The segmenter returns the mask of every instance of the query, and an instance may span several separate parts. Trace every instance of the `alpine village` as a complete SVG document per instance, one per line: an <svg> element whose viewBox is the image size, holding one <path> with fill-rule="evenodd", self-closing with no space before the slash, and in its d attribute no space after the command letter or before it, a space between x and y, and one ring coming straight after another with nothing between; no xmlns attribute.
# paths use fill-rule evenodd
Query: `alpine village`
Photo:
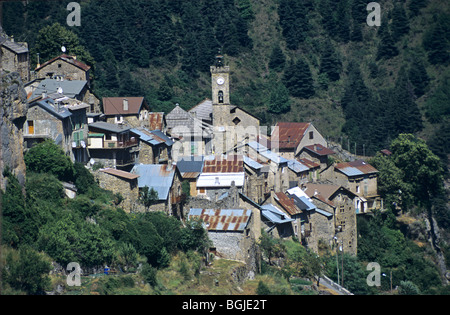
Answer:
<svg viewBox="0 0 450 315"><path fill-rule="evenodd" d="M148 0L34 1L0 1L0 53L1 77L0 164L1 174L0 293L4 295L450 295L450 224L449 183L450 123L450 14L448 2L429 0L382 1L374 2L359 0Z"/></svg>

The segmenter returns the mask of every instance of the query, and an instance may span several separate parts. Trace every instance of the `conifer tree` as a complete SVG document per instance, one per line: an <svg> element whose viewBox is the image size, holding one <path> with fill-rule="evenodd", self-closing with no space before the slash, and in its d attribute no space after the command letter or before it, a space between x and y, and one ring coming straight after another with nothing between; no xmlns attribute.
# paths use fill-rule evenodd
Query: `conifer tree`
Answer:
<svg viewBox="0 0 450 315"><path fill-rule="evenodd" d="M339 80L342 67L342 64L333 47L331 42L329 41L325 44L325 48L321 56L320 63L320 73L325 73L331 81L335 81Z"/></svg>
<svg viewBox="0 0 450 315"><path fill-rule="evenodd" d="M404 9L402 4L400 3L396 3L392 12L392 24L391 31L392 37L394 41L398 41L403 36L408 33L410 28L409 25L409 21L406 15L405 9Z"/></svg>
<svg viewBox="0 0 450 315"><path fill-rule="evenodd" d="M414 88L414 93L416 97L420 97L425 94L426 89L430 81L430 79L427 73L427 71L422 61L416 61L411 64L408 75L409 75L409 79Z"/></svg>
<svg viewBox="0 0 450 315"><path fill-rule="evenodd" d="M380 27L378 31L379 39L380 37L380 42L378 46L377 56L376 58L377 60L384 59L389 59L398 55L399 52L396 46L389 29L389 25L387 21L383 20Z"/></svg>
<svg viewBox="0 0 450 315"><path fill-rule="evenodd" d="M279 45L280 44L278 44L273 47L269 62L269 69L277 71L281 71L284 67L286 62L286 58L282 50Z"/></svg>
<svg viewBox="0 0 450 315"><path fill-rule="evenodd" d="M433 27L424 35L423 44L424 48L428 51L428 59L430 63L435 64L447 64L450 60L450 54L448 50L450 46L450 40L448 32L450 31L449 26L443 20L446 16L441 16Z"/></svg>
<svg viewBox="0 0 450 315"><path fill-rule="evenodd" d="M285 71L283 78L283 82L289 91L290 95L296 97L305 98L309 98L315 94L312 75L308 64L302 59L298 59L295 63L291 63Z"/></svg>
<svg viewBox="0 0 450 315"><path fill-rule="evenodd" d="M306 33L309 29L307 16L306 15L306 10L303 1L299 1L281 0L278 9L278 13L280 20L280 24L282 28L282 33L285 38L287 47L293 50L297 49L299 44L304 41L306 37Z"/></svg>

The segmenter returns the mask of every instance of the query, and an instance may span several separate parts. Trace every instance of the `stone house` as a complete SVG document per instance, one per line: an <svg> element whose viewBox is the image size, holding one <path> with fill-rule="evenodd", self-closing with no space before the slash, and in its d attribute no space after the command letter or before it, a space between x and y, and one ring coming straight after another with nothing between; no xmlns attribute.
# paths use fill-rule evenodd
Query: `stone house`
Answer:
<svg viewBox="0 0 450 315"><path fill-rule="evenodd" d="M111 168L118 168L129 171L135 162L139 152L139 145L138 135L131 132L131 128L121 125L112 124L99 121L88 125L89 130L87 147L89 156L92 162L99 163L104 167Z"/></svg>
<svg viewBox="0 0 450 315"><path fill-rule="evenodd" d="M103 112L106 118L106 122L110 123L127 125L134 128L139 127L149 127L149 118L148 114L149 110L149 107L144 97L104 97L102 100Z"/></svg>
<svg viewBox="0 0 450 315"><path fill-rule="evenodd" d="M0 34L5 40L0 43L0 68L5 71L12 72L18 72L23 82L28 82L30 79L30 65L28 44L25 42L15 42L13 37L9 37L4 34L2 29L0 25Z"/></svg>
<svg viewBox="0 0 450 315"><path fill-rule="evenodd" d="M295 219L290 218L287 214L274 205L270 203L261 206L261 222L263 226L264 231L270 235L277 238L293 237L293 227L292 223Z"/></svg>
<svg viewBox="0 0 450 315"><path fill-rule="evenodd" d="M321 178L337 185L341 185L360 197L355 204L356 213L364 213L372 209L381 208L381 198L378 194L377 183L378 171L368 163L362 160L355 160L357 161L339 163L332 165L321 172Z"/></svg>
<svg viewBox="0 0 450 315"><path fill-rule="evenodd" d="M152 205L151 205L149 210L154 211L162 211L168 214L181 218L183 217L182 198L182 193L181 184L182 180L181 175L175 164L135 164L131 171L131 173L139 175L138 182L138 186L140 191L146 187L147 187L156 191L158 195L156 202Z"/></svg>
<svg viewBox="0 0 450 315"><path fill-rule="evenodd" d="M170 138L165 135L162 131L158 130L151 130L141 127L131 129L131 132L139 136L139 153L137 163L146 164L164 164L171 163L172 158L171 153L173 142Z"/></svg>
<svg viewBox="0 0 450 315"><path fill-rule="evenodd" d="M260 203L265 199L265 195L269 192L268 180L269 167L268 165L264 165L244 155L243 157L244 161L245 178L246 178L245 184L246 186L245 190L248 197L254 200L258 203Z"/></svg>
<svg viewBox="0 0 450 315"><path fill-rule="evenodd" d="M265 192L272 189L277 192L284 191L289 188L289 183L288 160L280 156L274 152L270 150L262 144L256 141L252 141L245 145L248 157L254 160L263 165L267 166L267 178L266 176L267 187L265 184Z"/></svg>
<svg viewBox="0 0 450 315"><path fill-rule="evenodd" d="M45 78L51 79L61 77L67 80L85 80L90 87L90 81L91 67L88 65L78 60L76 56L71 56L69 55L63 54L53 58L37 66L38 67L34 70L36 79Z"/></svg>
<svg viewBox="0 0 450 315"><path fill-rule="evenodd" d="M189 203L185 206L188 211L187 217L190 219L198 219L202 220L207 231L212 244L210 251L219 257L241 261L246 264L247 272L254 274L257 270L258 266L259 256L256 245L261 235L261 213L260 206L245 195L239 192L238 188L234 184L216 201L200 198L190 198Z"/></svg>
<svg viewBox="0 0 450 315"><path fill-rule="evenodd" d="M197 187L197 196L215 201L229 189L234 184L240 192L245 193L245 177L243 157L238 155L218 156L209 155L211 156L205 156L203 164L203 168L201 173L198 177L196 185Z"/></svg>
<svg viewBox="0 0 450 315"><path fill-rule="evenodd" d="M110 168L102 169L95 172L94 175L101 188L112 191L115 194L120 194L123 198L122 202L118 205L127 213L134 212L138 209L137 202L138 204L139 194L138 181L139 175L133 174L129 172L124 171Z"/></svg>
<svg viewBox="0 0 450 315"><path fill-rule="evenodd" d="M334 151L320 144L315 144L311 145L305 146L300 150L298 157L301 158L306 158L320 165L320 169L324 169L328 167L329 163L329 156L333 155L336 153Z"/></svg>
<svg viewBox="0 0 450 315"><path fill-rule="evenodd" d="M341 244L346 252L356 255L357 251L357 233L356 218L355 203L358 198L358 196L342 186L325 184L308 183L304 185L303 190L318 210L321 210L325 213L333 214L333 219L334 231L329 231L330 234L325 234L321 237L323 241L331 245L333 238L336 237L339 244Z"/></svg>
<svg viewBox="0 0 450 315"><path fill-rule="evenodd" d="M320 164L311 161L307 159L294 159L292 160L288 160L289 185L289 188L300 186L305 183L317 181L319 176Z"/></svg>
<svg viewBox="0 0 450 315"><path fill-rule="evenodd" d="M211 141L212 137L212 126L195 117L191 114L183 109L177 104L173 110L166 115L166 133L177 140L174 144L173 154L174 160L178 160L180 157L189 155L198 156L208 155L212 153Z"/></svg>
<svg viewBox="0 0 450 315"><path fill-rule="evenodd" d="M190 186L190 197L197 197L197 180L203 170L204 160L204 156L186 156L184 157L180 157L177 161L177 168L180 172L183 181L187 181Z"/></svg>
<svg viewBox="0 0 450 315"><path fill-rule="evenodd" d="M55 94L49 95L45 98L36 100L29 103L29 108L24 126L24 138L27 148L31 147L36 143L42 142L46 139L51 139L62 148L65 153L70 156L72 161L87 162L87 155L86 146L88 130L87 124L86 109L90 106L77 100L71 99L61 94Z"/></svg>
<svg viewBox="0 0 450 315"><path fill-rule="evenodd" d="M298 156L301 150L306 146L317 144L327 147L327 143L323 136L317 130L312 123L298 122L278 122L272 131L270 141L270 148L275 152L279 154L283 157L291 160Z"/></svg>

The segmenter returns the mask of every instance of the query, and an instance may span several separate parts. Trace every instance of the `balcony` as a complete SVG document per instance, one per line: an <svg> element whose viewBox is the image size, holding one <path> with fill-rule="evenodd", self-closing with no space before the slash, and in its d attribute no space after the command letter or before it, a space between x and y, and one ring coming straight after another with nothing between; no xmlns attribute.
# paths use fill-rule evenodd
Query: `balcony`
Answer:
<svg viewBox="0 0 450 315"><path fill-rule="evenodd" d="M96 138L90 137L88 140L88 148L91 149L121 149L133 147L138 145L138 141L136 138L132 138L128 140L124 141L108 140L104 140L101 138Z"/></svg>

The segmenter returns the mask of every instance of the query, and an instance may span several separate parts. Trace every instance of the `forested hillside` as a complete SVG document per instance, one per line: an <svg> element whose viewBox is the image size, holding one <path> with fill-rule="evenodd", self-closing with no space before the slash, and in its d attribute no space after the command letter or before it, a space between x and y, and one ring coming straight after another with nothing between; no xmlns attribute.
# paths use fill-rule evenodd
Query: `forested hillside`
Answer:
<svg viewBox="0 0 450 315"><path fill-rule="evenodd" d="M209 95L209 67L219 49L227 56L226 61L232 68L232 102L254 113L267 125L279 120L312 121L326 135L351 146L359 154L372 154L385 147L401 132L419 133L433 144L448 140L449 90L449 66L450 12L445 2L428 0L378 1L381 8L381 26L367 26L367 0L312 0L302 1L280 0L162 0L104 1L81 1L81 26L67 27L67 1L4 2L4 29L18 39L29 41L34 62L39 52L41 63L59 54L61 45L65 45L70 52L94 67L94 90L98 96L131 95L145 95L154 110L170 111L176 102L185 108L190 108ZM448 153L448 148L439 147L439 154Z"/></svg>

